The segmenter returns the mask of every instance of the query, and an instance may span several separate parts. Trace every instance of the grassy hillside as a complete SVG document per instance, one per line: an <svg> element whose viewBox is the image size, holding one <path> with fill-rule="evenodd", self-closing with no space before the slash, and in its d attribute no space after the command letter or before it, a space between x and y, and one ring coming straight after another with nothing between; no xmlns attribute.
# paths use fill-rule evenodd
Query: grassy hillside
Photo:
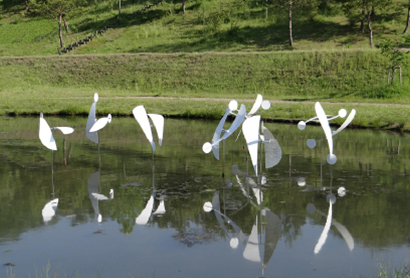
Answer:
<svg viewBox="0 0 410 278"><path fill-rule="evenodd" d="M135 0L123 1L122 13L119 17L115 3L106 1L90 7L68 18L71 34L63 33L66 46L116 21L115 26L89 43L61 56L56 55L59 43L56 23L26 14L25 10L3 11L0 21L0 56L10 56L0 58L0 114L37 114L41 112L56 114L87 114L93 93L97 91L102 97L99 113L104 114L130 115L133 107L143 103L153 112L171 116L220 118L227 101L209 101L177 99L171 100L130 100L129 97L152 96L156 97L254 99L257 93L271 100L406 104L410 103L410 84L407 68L403 69L403 86L386 84L388 60L376 49L369 49L367 34L360 33L358 22L353 24L334 6L325 6L314 12L294 13L294 47L289 49L286 11L269 7L266 19L266 7L257 1L216 0L210 1L195 0L187 1L186 13L182 14L180 2L165 2L142 13L134 14L151 2ZM355 126L410 129L408 106L371 106L361 107L354 123ZM401 39L406 19L405 1L396 1L396 6L387 10L377 10L373 24L375 43L385 38ZM276 103L273 110L266 114L269 119L295 120L306 119L314 115L311 103ZM330 114L345 106L350 109L359 107L355 105L327 104Z"/></svg>
<svg viewBox="0 0 410 278"><path fill-rule="evenodd" d="M290 49L288 45L288 19L286 10L273 6L268 6L268 18L266 18L265 1L255 0L240 1L234 0L215 0L211 1L191 0L186 1L186 14L181 12L181 1L165 2L140 14L132 14L152 2L136 0L122 0L122 16L118 16L117 5L111 1L103 1L84 9L79 14L68 16L68 23L71 30L70 34L63 33L65 44L69 45L118 20L118 24L107 32L90 43L75 50L71 54L100 53L179 52L230 51L270 51ZM339 6L327 4L312 12L295 11L293 16L294 50L331 50L355 48L365 49L369 48L368 31L361 33L359 29L359 21L352 23L342 12ZM55 22L31 16L23 10L19 13L3 11L0 23L0 56L43 55L56 54L59 43L57 34L58 26ZM407 8L405 1L396 0L395 5L387 10L377 10L373 23L375 43L385 38L399 39L405 26Z"/></svg>

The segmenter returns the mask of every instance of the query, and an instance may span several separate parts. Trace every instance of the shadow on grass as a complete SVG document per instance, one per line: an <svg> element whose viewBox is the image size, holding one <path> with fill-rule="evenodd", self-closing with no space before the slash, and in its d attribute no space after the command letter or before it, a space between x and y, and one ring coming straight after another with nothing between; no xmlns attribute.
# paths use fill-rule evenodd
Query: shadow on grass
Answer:
<svg viewBox="0 0 410 278"><path fill-rule="evenodd" d="M192 31L190 30L180 37L183 39L186 38L187 42L161 44L149 47L134 49L130 52L134 53L143 51L150 52L198 51L199 52L203 51L233 49L237 50L253 48L258 49L268 49L273 46L275 50L288 50L292 49L289 45L289 33L287 23L282 20L277 23L259 27L243 26L245 27L234 27L220 32L212 33L206 31L206 26L201 30ZM332 22L327 22L311 20L300 20L294 22L293 29L293 37L295 44L299 40L304 40L314 42L314 43L340 40L338 44L345 45L353 44L363 39L363 35L357 31L356 34L352 34L355 30L354 26L340 24Z"/></svg>

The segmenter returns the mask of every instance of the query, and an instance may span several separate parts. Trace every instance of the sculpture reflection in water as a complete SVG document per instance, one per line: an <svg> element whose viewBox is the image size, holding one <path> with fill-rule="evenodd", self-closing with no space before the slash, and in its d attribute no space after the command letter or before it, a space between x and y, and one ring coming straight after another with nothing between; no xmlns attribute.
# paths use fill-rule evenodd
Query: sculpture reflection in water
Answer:
<svg viewBox="0 0 410 278"><path fill-rule="evenodd" d="M164 127L164 118L162 115L154 114L147 114L146 110L143 105L139 105L132 110L134 117L139 124L150 144L152 149L152 192L150 197L145 207L138 216L135 221L136 224L141 225L146 225L153 215L161 215L166 212L165 205L165 197L162 193L159 198L160 202L157 208L154 213L154 208L156 196L155 179L155 175L154 154L156 147L153 137L152 126L154 126L157 132L158 140L158 144L162 146ZM149 119L151 119L153 125L151 125Z"/></svg>
<svg viewBox="0 0 410 278"><path fill-rule="evenodd" d="M257 215L250 234L247 238L238 225L225 214L221 212L219 190L217 190L214 194L211 202L206 202L203 207L204 211L207 212L213 211L220 226L228 237L230 238L230 246L233 250L238 248L239 242L244 245L243 256L246 260L261 263L262 275L264 275L265 270L272 256L278 242L281 236L281 222L278 216L267 208L260 209L260 214ZM229 232L225 224L232 226L234 233ZM258 234L258 227L260 230L260 234Z"/></svg>
<svg viewBox="0 0 410 278"><path fill-rule="evenodd" d="M328 143L329 149L329 154L327 157L327 162L330 164L336 164L337 158L335 154L333 154L333 136L340 132L344 129L351 123L354 118L356 114L356 110L353 108L349 115L343 124L335 131L332 131L328 122L339 117L343 118L347 116L347 111L344 109L340 109L337 116L327 116L320 103L318 101L315 105L316 117L310 119L306 121L300 121L298 124L298 128L303 131L306 127L306 124L311 121L316 122L320 122L322 128L325 134ZM316 145L316 139L308 139L307 144L309 148L314 148Z"/></svg>
<svg viewBox="0 0 410 278"><path fill-rule="evenodd" d="M53 199L48 202L44 207L42 211L43 221L46 223L52 219L56 212L59 200L58 198L55 198L54 188L53 169L53 151L56 151L57 149L56 143L52 133L53 130L59 130L65 135L73 133L74 129L70 127L56 127L50 128L47 122L44 118L43 113L40 113L39 126L39 138L42 144L47 148L51 150L51 162L52 184L52 191Z"/></svg>
<svg viewBox="0 0 410 278"><path fill-rule="evenodd" d="M326 217L326 222L322 232L316 245L314 249L314 254L318 254L321 250L326 241L329 232L332 224L342 236L347 244L350 251L354 250L354 240L353 238L345 226L341 224L332 218L333 214L333 207L336 202L336 196L332 192L332 179L331 181L328 195L326 196L326 200L329 204L328 214L327 215L319 210L311 203L308 204L306 210L311 214L317 213L325 217ZM338 190L339 197L343 197L346 195L346 191L342 186Z"/></svg>
<svg viewBox="0 0 410 278"><path fill-rule="evenodd" d="M266 100L264 102L262 97L259 93L252 108L249 113L246 113L246 107L242 104L239 110L237 101L233 100L229 103L224 115L220 121L215 131L214 135L212 139L212 143L207 142L203 145L202 149L206 154L212 151L216 159L219 160L219 144L222 140L223 144L223 171L222 175L224 178L224 174L225 145L225 140L235 132L244 121L245 119L252 118L253 115L256 114L261 107L265 110L270 109L270 102ZM223 128L227 118L230 114L236 116L234 121L228 129ZM251 134L252 132L246 133L245 138ZM235 115L234 111L238 111ZM248 128L244 130L244 131L248 131ZM223 136L221 136L223 132Z"/></svg>
<svg viewBox="0 0 410 278"><path fill-rule="evenodd" d="M154 213L154 205L156 197L155 178L155 168L154 161L152 161L152 192L150 197L145 207L138 216L135 221L136 224L141 225L145 225L148 223L152 216L165 214L166 211L165 206L165 195L163 194L160 195L159 200L160 202L157 208Z"/></svg>
<svg viewBox="0 0 410 278"><path fill-rule="evenodd" d="M97 217L97 222L101 223L103 219L99 207L99 201L113 200L114 196L114 190L110 189L109 193L109 197L99 193L100 191L100 170L98 170L98 171L90 175L90 176L87 182L87 186L89 194L89 197L92 204L93 209Z"/></svg>
<svg viewBox="0 0 410 278"><path fill-rule="evenodd" d="M207 212L214 211L215 216L224 232L230 239L230 244L231 248L237 248L240 241L245 247L243 253L243 257L249 261L261 263L262 275L264 275L265 270L273 254L282 232L282 226L279 217L268 208L262 208L263 198L262 185L266 185L267 179L262 175L260 171L258 176L258 146L261 142L260 150L262 154L262 144L265 143L265 167L269 168L273 167L279 163L282 157L282 152L279 144L270 132L262 125L262 131L263 135L259 135L260 119L260 115L248 117L245 121L242 128L251 158L253 168L256 174L257 179L257 183L252 179L256 176L241 172L236 165L231 166L234 174L235 174L238 184L242 192L247 199L247 204L251 204L258 208L259 212L253 224L251 232L247 239L242 231L237 224L221 212L219 197L219 191L216 191L211 202L205 202L203 209ZM225 223L231 225L235 232L231 235L226 228ZM255 204L250 193L252 191L257 203ZM262 155L260 155L260 167L262 170ZM245 178L245 184L241 183L241 178ZM247 157L244 162L247 163ZM258 228L260 232L258 235Z"/></svg>
<svg viewBox="0 0 410 278"><path fill-rule="evenodd" d="M53 167L53 161L52 164L52 172L51 170L52 176L52 193L53 199L48 202L47 203L42 210L42 214L43 220L45 223L49 222L53 217L55 214L58 206L59 198L55 198L54 179L53 174L54 176Z"/></svg>

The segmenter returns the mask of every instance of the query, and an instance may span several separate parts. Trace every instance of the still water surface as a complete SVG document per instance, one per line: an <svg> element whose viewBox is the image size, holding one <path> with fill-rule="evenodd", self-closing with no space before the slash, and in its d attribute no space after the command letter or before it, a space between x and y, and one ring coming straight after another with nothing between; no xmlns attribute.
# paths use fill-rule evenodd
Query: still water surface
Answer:
<svg viewBox="0 0 410 278"><path fill-rule="evenodd" d="M163 147L158 147L153 161L151 148L134 118L115 119L100 132L100 146L87 140L84 133L86 118L47 118L50 126L71 126L77 131L67 136L54 132L58 149L53 155L38 140L38 118L0 118L0 264L13 263L13 268L3 265L0 277L35 277L44 276L49 263L49 274L57 273L62 277L355 277L376 275L379 263L393 269L410 263L410 189L407 168L410 158L409 139L407 135L367 130L345 130L334 138L334 150L339 160L333 167L324 162L328 151L326 143L309 150L305 143L308 138L322 138L321 128L310 126L303 132L294 125L265 124L281 144L283 156L279 164L272 169L263 169L261 182L255 177L246 176L247 168L252 175L251 166L247 164L243 136L235 143L236 133L226 141L225 178L221 178L224 165L210 154L202 153L202 144L210 140L218 123L211 121L166 119ZM53 217L42 213L47 203L55 198L60 201ZM214 204L214 210L206 213L203 207L208 200Z"/></svg>

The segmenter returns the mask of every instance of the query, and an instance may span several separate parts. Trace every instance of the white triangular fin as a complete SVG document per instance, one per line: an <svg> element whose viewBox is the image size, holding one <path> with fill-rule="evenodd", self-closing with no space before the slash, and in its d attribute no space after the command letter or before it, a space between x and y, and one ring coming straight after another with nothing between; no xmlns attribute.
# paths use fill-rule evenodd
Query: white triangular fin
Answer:
<svg viewBox="0 0 410 278"><path fill-rule="evenodd" d="M152 147L153 151L155 151L155 144L153 141L151 126L148 119L148 116L145 109L143 105L142 105L135 107L133 110L133 114L135 118L141 127L146 137L150 143Z"/></svg>
<svg viewBox="0 0 410 278"><path fill-rule="evenodd" d="M159 145L162 146L163 135L164 129L164 118L162 115L154 114L148 114L148 115L151 119L154 125L157 132L158 137L159 141Z"/></svg>
<svg viewBox="0 0 410 278"><path fill-rule="evenodd" d="M251 157L252 164L255 171L256 175L258 175L258 169L257 165L258 159L258 147L259 137L260 115L246 119L242 126L242 129L245 139L247 143L249 153Z"/></svg>

